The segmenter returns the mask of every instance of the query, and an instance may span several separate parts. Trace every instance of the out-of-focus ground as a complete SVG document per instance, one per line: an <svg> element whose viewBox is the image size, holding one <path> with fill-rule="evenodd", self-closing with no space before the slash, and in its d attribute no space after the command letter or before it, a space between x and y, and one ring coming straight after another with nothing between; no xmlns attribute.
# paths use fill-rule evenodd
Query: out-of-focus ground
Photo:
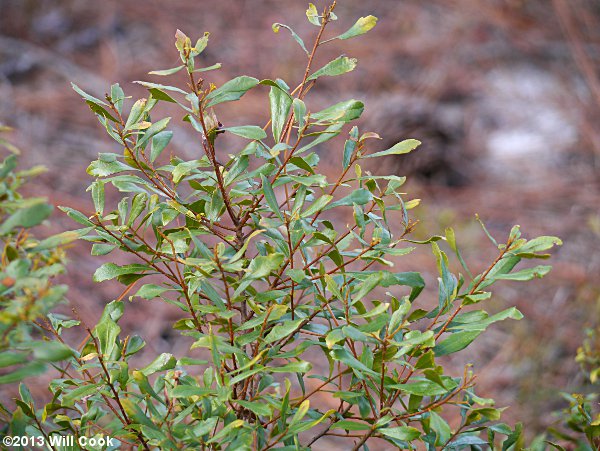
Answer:
<svg viewBox="0 0 600 451"><path fill-rule="evenodd" d="M310 92L316 102L330 103L352 97L363 99L368 107L358 126L378 132L384 139L379 149L405 138L420 138L424 144L412 157L388 161L371 171L409 175L408 197L424 199L414 214L422 221L417 235L437 234L452 223L467 260L479 271L494 259L494 250L473 218L477 212L500 242L514 224L520 224L528 237L540 234L561 236L565 244L552 256L553 272L540 282L502 284L488 308L493 312L516 304L527 318L493 326L477 344L451 362L458 368L466 361L475 361L481 395L496 397L499 406L509 406L505 419L525 421L531 436L555 421L550 413L563 405L558 391L588 391L573 358L587 328L598 322L600 282L600 80L600 5L592 0L378 0L372 1L342 0L335 11L341 19L332 25L333 32L346 30L357 17L373 14L381 18L376 28L363 37L322 47L315 68L342 53L359 58L359 66L352 74L323 81ZM212 38L204 54L209 64L221 61L223 69L206 77L217 84L241 73L261 78L283 78L292 86L299 82L305 62L302 51L284 30L273 35L272 22L290 24L309 44L316 30L304 17L304 1L170 1L0 0L0 121L15 128L13 139L23 150L22 165L45 164L49 169L30 190L45 193L54 204L90 210L86 167L99 151L115 151L84 102L70 89L70 80L99 97L116 81L133 97L146 95L132 80L150 79L146 72L178 65L172 37L178 27L194 38L209 30ZM119 286L91 283L91 275L101 261L88 255L90 247L79 245L70 250L69 297L81 316L93 324L105 303L119 294ZM170 321L178 312L135 301L126 317L128 333L139 333L152 343L148 352L185 353L189 345L170 330ZM267 113L266 92L256 92L223 111L222 122L263 124ZM201 150L184 123L175 124L177 152L189 158ZM409 264L419 271L425 265L430 285L436 284L430 255L418 254ZM340 149L322 148L321 156L332 168L339 162ZM54 231L74 227L59 211L54 216Z"/></svg>

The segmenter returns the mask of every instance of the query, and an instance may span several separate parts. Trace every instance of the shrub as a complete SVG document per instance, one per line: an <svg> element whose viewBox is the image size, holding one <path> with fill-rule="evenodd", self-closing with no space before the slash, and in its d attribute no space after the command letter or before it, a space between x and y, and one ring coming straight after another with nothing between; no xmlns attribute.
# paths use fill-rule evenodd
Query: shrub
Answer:
<svg viewBox="0 0 600 451"><path fill-rule="evenodd" d="M472 275L460 254L452 228L421 242L410 238L415 225L408 212L419 203L402 194L403 176L373 176L360 168L363 160L408 153L420 144L411 138L384 150L375 151L377 134L345 127L361 115L364 103L350 98L313 113L306 94L321 77L337 76L353 70L357 61L342 55L318 69L313 68L315 55L322 44L361 36L377 24L375 16L362 17L345 33L325 40L326 26L336 18L331 5L321 13L311 4L306 16L318 31L313 45L308 47L288 25L274 24L275 33L285 28L306 54L308 61L300 83L292 90L285 81L239 76L217 87L206 80L205 72L219 67L201 59L209 37L208 32L194 43L179 30L175 38L182 65L150 73L156 76L186 73L187 88L140 81L150 94L127 108L128 99L119 85L113 85L103 101L74 86L122 152L101 154L89 167L94 212L91 216L67 207L61 208L83 227L73 233L93 243L91 254L101 256L120 251L135 258L135 264L104 263L93 275L96 282L118 279L132 298L173 304L183 313L173 327L191 340L191 352L183 357L163 353L140 369L130 360L146 345L140 336L130 336L118 326L126 306L120 299L109 303L96 326L82 324L90 336L82 350L74 349L49 387L53 399L43 407L36 406L24 387L6 433L95 435L108 434L124 444L144 449L310 449L325 437L335 436L345 449L366 449L381 440L400 448L480 449L502 443L502 449L522 449L522 430L498 422L502 411L474 393L474 375L469 366L460 374L448 374L440 358L464 350L491 324L509 318L520 319L522 315L514 306L492 316L478 306L490 302L490 286L500 280L524 281L547 274L549 265L514 270L521 260L549 257L543 253L561 240L543 236L526 241L516 225L502 245L489 236L498 254L481 274ZM269 89L270 124L221 126L213 110L239 99L250 89ZM163 102L181 109L205 154L189 161L174 154L164 157L174 132L168 130L170 119L154 113ZM439 274L437 288L430 293L420 272L395 272L398 261L410 266L410 254L419 246L431 246ZM319 166L319 146L344 132L349 134L337 157L339 173L326 177ZM62 342L61 329L75 323L57 317L39 325L51 343ZM123 195L117 205L107 206L105 190L114 188ZM220 148L223 134L240 137L240 147ZM448 249L466 274L452 274ZM436 297L433 307L425 298Z"/></svg>
<svg viewBox="0 0 600 451"><path fill-rule="evenodd" d="M6 369L0 377L0 384L16 383L27 376L39 375L45 371L48 362L59 361L71 356L71 349L57 341L41 341L32 327L33 323L44 317L58 326L61 316L49 313L58 303L63 302L67 287L53 283L53 278L64 271L64 252L61 246L79 237L75 232L65 232L42 240L38 240L31 229L40 224L51 214L53 207L40 197L23 197L19 191L24 183L44 170L39 166L23 171L16 171L18 150L6 140L0 137L0 145L11 151L0 164L0 240L2 247L0 262L0 368ZM9 129L0 125L0 133Z"/></svg>

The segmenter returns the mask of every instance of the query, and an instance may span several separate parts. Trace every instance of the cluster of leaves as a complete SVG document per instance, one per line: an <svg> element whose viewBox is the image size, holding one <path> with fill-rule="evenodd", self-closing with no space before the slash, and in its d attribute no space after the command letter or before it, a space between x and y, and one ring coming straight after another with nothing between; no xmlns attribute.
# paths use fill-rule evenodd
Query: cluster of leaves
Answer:
<svg viewBox="0 0 600 451"><path fill-rule="evenodd" d="M314 71L315 54L323 44L364 34L377 23L373 16L361 18L346 32L324 40L325 28L336 18L331 5L321 13L311 4L306 18L319 29L311 51L288 25L274 24L275 33L285 27L308 56L302 81L292 90L284 80L261 80L242 75L217 87L204 81L203 72L220 67L198 64L209 37L207 33L192 45L191 39L178 30L175 41L182 65L151 74L165 77L181 71L187 73L187 89L151 82L140 82L150 93L126 109L127 98L119 85L113 85L103 101L74 86L120 150L102 154L89 167L94 212L91 216L66 207L62 209L84 228L72 232L93 243L91 254L101 256L120 251L137 258L131 265L103 264L93 275L97 282L116 279L126 286L122 297L108 304L96 327L85 326L90 339L59 369L62 376L51 383L52 401L38 411L24 388L9 431L26 428L29 434L69 433L78 436L105 433L143 449L309 449L323 437L335 437L349 449L367 449L367 443L382 440L401 449L481 449L501 445L503 450L522 449L522 431L498 422L502 411L474 393L474 375L468 366L462 374L449 375L437 359L464 350L491 324L508 318L521 319L521 313L513 307L492 315L477 307L491 298L490 286L498 280L524 281L547 274L550 266L513 270L524 259L548 258L544 252L561 241L551 236L525 240L516 225L503 245L490 238L499 253L484 271L472 276L458 249L452 228L425 241L412 241L409 210L418 204L402 194L403 176L373 176L361 169L361 160L411 152L420 142L405 140L386 150L372 151L377 135L351 126L339 156L340 172L330 180L319 169L319 145L341 134L349 122L359 118L365 105L352 98L313 113L305 95L320 78L340 75L355 69L356 60L342 55ZM121 300L127 293L150 302L166 302L180 309L183 317L172 326L192 341L189 356L162 354L143 368L135 368L130 360L146 345L141 337L123 334L119 322L126 308ZM269 89L270 124L221 126L212 109L261 86ZM172 153L167 162L163 154L173 136L168 117L156 120L150 116L162 101L180 107L204 154L188 161ZM433 307L420 272L394 272L395 264L419 246L431 246L439 274ZM70 320L56 318L39 326L62 344L61 330L73 324ZM222 133L239 137L239 148L218 149ZM108 207L104 190L111 187L124 194L116 206ZM455 254L466 275L452 273L445 247Z"/></svg>
<svg viewBox="0 0 600 451"><path fill-rule="evenodd" d="M0 260L0 366L2 370L0 384L16 383L27 376L38 375L46 371L47 363L63 360L72 355L70 349L58 342L42 340L31 324L45 317L52 321L58 320L59 316L50 314L51 310L63 300L67 287L53 283L53 279L64 270L64 251L62 246L78 237L76 233L66 232L40 241L30 229L40 224L51 214L53 208L43 198L37 197L24 198L20 192L23 183L42 172L44 168L36 167L23 171L16 171L18 149L2 137L0 145L10 152L0 163L0 242L2 246ZM0 406L2 416L10 415L7 408ZM8 131L8 127L0 127L0 132Z"/></svg>

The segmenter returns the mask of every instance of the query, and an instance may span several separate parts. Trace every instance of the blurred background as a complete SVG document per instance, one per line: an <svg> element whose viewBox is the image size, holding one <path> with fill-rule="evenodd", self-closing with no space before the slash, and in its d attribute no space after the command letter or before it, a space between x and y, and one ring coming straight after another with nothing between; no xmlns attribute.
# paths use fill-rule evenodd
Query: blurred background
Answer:
<svg viewBox="0 0 600 451"><path fill-rule="evenodd" d="M360 60L357 69L346 76L320 81L308 95L324 105L352 97L365 101L366 111L358 126L381 135L380 150L406 138L418 138L424 144L413 154L388 160L371 171L409 176L408 197L424 199L413 214L422 222L416 233L423 236L440 233L452 223L467 260L475 270L483 270L496 254L473 217L477 212L498 241L505 239L512 224L521 224L526 236L558 235L565 243L552 257L553 271L546 279L521 285L510 281L498 288L488 310L497 311L515 304L526 316L525 320L496 325L451 364L476 363L479 395L496 398L499 406L510 406L504 419L525 421L530 437L556 421L551 413L564 405L559 392L590 392L573 358L588 328L597 325L600 311L600 79L600 3L593 0L341 0L335 10L340 19L331 25L331 36L348 29L358 17L372 14L380 18L378 25L365 36L348 41L335 41L319 50L315 68L344 53ZM204 54L208 65L220 61L224 68L205 77L217 85L241 73L261 78L282 78L294 87L302 77L306 57L284 29L275 35L271 29L273 21L288 24L310 44L317 29L305 20L305 2L287 0L173 1L0 0L0 122L15 128L11 138L22 150L21 167L42 164L50 169L29 190L47 195L52 203L91 211L91 202L85 190L91 180L84 170L100 151L117 151L98 125L94 116L69 85L71 81L100 98L117 81L134 99L147 93L131 81L152 79L146 72L178 65L173 36L178 27L194 39L209 31L212 37ZM120 294L115 284L92 284L91 275L102 262L89 256L89 246L81 244L70 249L69 298L81 316L94 325L104 304ZM126 314L128 333L139 333L152 343L149 352L186 353L187 345L169 327L177 311L135 300ZM255 90L218 116L221 121L263 125L269 111L266 91ZM190 159L201 150L190 130L176 120L174 145L178 154ZM424 253L410 261L418 271L426 268L433 286L436 278L431 256ZM321 148L324 165L339 165L340 148ZM73 223L57 210L50 233L74 227Z"/></svg>

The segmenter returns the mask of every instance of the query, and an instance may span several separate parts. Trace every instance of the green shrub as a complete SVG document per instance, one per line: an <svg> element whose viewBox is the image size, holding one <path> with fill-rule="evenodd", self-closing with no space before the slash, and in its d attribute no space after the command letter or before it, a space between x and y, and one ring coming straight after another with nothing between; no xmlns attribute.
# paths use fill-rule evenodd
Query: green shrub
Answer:
<svg viewBox="0 0 600 451"><path fill-rule="evenodd" d="M44 198L36 197L25 198L19 192L23 184L43 171L43 167L35 167L25 171L16 171L18 150L7 141L0 137L0 145L11 151L0 164L0 242L2 246L0 260L0 368L4 370L0 376L0 384L16 383L27 376L39 375L45 371L48 363L62 360L73 355L68 347L56 341L42 341L32 326L34 322L45 319L58 325L61 316L49 314L58 303L63 302L67 286L54 284L53 278L64 271L64 252L61 246L79 237L76 233L67 232L39 241L31 229L40 224L50 215L53 209ZM0 126L0 132L8 131L7 127Z"/></svg>
<svg viewBox="0 0 600 451"><path fill-rule="evenodd" d="M514 306L492 316L478 306L490 302L490 286L500 280L524 281L547 274L549 265L514 270L521 260L549 257L542 253L561 241L551 236L524 240L517 225L502 245L491 239L498 255L481 274L472 275L459 252L452 228L423 242L410 239L415 225L408 213L418 203L401 192L405 177L372 175L360 168L363 160L407 153L420 144L411 138L388 149L375 151L377 135L347 125L361 116L364 103L351 98L314 112L306 94L321 77L337 76L353 70L357 61L344 55L315 70L314 55L327 42L353 38L376 26L375 16L360 18L346 33L325 39L326 25L336 18L331 7L320 13L311 5L306 13L318 36L311 47L286 25L274 24L273 30L287 29L309 58L299 83L293 90L281 79L260 81L248 76L237 77L217 87L207 81L205 71L220 67L202 59L209 33L194 42L179 30L175 38L182 65L150 73L158 77L187 72L186 88L139 81L150 93L130 106L120 85L114 85L103 101L74 86L116 144L117 153L103 153L89 167L94 212L91 216L66 207L62 210L84 227L74 233L93 243L92 255L104 256L117 251L135 257L135 264L104 263L93 275L96 282L118 279L137 302L166 302L179 308L183 316L172 326L190 339L192 352L181 357L163 353L140 369L130 361L146 345L141 337L129 335L118 325L126 307L122 301L109 302L81 352L74 349L49 388L53 399L43 407L35 404L24 388L6 433L96 435L107 434L140 449L310 449L325 437L334 436L344 449L366 449L384 441L400 449L482 449L501 445L503 449L523 449L521 429L498 423L502 410L474 393L474 375L468 366L462 374L448 374L439 358L464 350L491 324L509 318L520 319L522 315ZM224 128L213 113L224 103L238 100L250 89L268 90L270 121L266 126L239 124ZM181 109L204 154L189 161L165 151L174 133L168 130L170 119L154 112L163 102ZM437 287L428 291L421 273L394 271L395 263L412 264L410 255L418 246L430 246L439 272ZM345 132L349 135L336 157L339 173L326 177L319 166L318 146ZM74 323L57 317L41 325L50 339L61 341L60 329ZM117 205L105 205L105 188L123 193ZM240 147L220 147L224 134L239 136ZM451 273L448 249L466 274ZM425 298L436 298L433 307Z"/></svg>

